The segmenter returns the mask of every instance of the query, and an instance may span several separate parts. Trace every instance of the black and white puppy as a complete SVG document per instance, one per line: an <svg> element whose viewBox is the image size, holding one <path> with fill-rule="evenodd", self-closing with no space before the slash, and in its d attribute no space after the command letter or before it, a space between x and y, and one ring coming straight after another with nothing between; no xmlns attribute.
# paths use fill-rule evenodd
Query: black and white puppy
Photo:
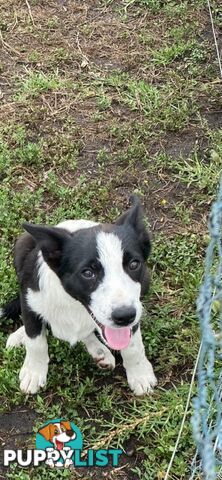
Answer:
<svg viewBox="0 0 222 480"><path fill-rule="evenodd" d="M21 311L24 325L8 337L7 347L24 344L26 349L26 357L20 372L20 388L25 393L35 393L46 384L49 358L46 331L46 326L50 326L53 336L68 341L73 347L79 340L84 343L88 351L101 368L115 368L115 358L109 349L121 351L129 385L135 395L140 395L150 392L156 384L156 380L151 363L147 360L141 336L140 325L142 310L141 297L147 292L149 285L149 278L146 261L150 252L150 238L143 221L143 213L139 198L132 196L132 207L117 220L115 224L101 224L86 220L66 220L54 227L29 224L23 225L27 232L18 239L15 248L15 266L20 285L20 298L5 306L1 312L1 316L15 317ZM95 330L99 333L102 343L96 335Z"/></svg>

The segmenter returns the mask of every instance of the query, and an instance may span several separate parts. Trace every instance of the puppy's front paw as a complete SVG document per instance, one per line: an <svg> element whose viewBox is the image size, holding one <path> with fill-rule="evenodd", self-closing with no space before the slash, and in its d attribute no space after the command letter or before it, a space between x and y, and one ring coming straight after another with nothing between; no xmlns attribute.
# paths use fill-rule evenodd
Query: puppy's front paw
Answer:
<svg viewBox="0 0 222 480"><path fill-rule="evenodd" d="M104 369L108 369L113 370L115 367L115 359L112 353L105 347L106 346L100 348L96 351L96 355L94 358L99 368Z"/></svg>
<svg viewBox="0 0 222 480"><path fill-rule="evenodd" d="M128 383L130 387L134 394L138 396L146 394L152 393L153 389L157 383L157 380L154 374L152 366L150 362L146 359L140 363L133 366L127 369L127 377Z"/></svg>
<svg viewBox="0 0 222 480"><path fill-rule="evenodd" d="M47 373L47 369L42 368L41 372L30 367L28 363L25 362L22 368L21 369L19 376L20 382L20 388L23 393L28 394L35 394L39 389L40 388L45 386L46 384Z"/></svg>

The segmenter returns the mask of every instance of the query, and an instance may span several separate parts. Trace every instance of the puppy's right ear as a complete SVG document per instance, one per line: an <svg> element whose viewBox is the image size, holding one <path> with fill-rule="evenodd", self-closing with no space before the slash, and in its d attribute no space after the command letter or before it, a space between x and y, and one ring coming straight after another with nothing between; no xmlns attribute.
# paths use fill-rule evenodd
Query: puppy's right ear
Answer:
<svg viewBox="0 0 222 480"><path fill-rule="evenodd" d="M44 259L52 269L56 271L59 265L60 260L64 246L65 242L70 238L70 234L65 230L58 228L45 226L41 225L37 225L26 223L24 223L23 226L26 231L32 235L42 252Z"/></svg>
<svg viewBox="0 0 222 480"><path fill-rule="evenodd" d="M139 197L136 195L131 195L130 200L132 206L124 213L117 219L116 224L119 225L128 225L132 227L136 233L141 245L142 250L144 254L145 260L149 256L151 249L151 244L150 237L145 225L144 220L144 215L142 206Z"/></svg>

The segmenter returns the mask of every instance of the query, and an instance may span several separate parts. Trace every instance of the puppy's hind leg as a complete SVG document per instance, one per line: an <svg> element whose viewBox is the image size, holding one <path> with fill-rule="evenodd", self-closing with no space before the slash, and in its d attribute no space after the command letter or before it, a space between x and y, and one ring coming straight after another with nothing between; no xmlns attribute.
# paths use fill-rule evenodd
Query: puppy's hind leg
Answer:
<svg viewBox="0 0 222 480"><path fill-rule="evenodd" d="M95 333L91 333L87 338L82 341L85 345L89 353L93 358L97 364L99 368L104 369L111 369L111 370L115 368L115 359L114 357L108 348L101 342L99 340L96 336Z"/></svg>
<svg viewBox="0 0 222 480"><path fill-rule="evenodd" d="M25 345L25 338L26 336L25 331L25 327L23 326L19 328L16 331L9 335L8 339L7 340L6 347L7 349L20 346L21 345Z"/></svg>

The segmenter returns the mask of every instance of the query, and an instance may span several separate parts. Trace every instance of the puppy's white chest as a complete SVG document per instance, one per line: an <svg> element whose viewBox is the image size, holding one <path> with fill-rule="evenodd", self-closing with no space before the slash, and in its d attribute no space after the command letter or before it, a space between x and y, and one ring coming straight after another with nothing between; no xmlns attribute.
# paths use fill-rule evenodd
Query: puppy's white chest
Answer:
<svg viewBox="0 0 222 480"><path fill-rule="evenodd" d="M63 297L62 301L55 297L54 292L50 292L34 291L29 289L27 293L27 303L34 312L42 316L43 319L50 325L53 335L58 338L67 341L72 345L88 336L94 329L94 323L90 316L83 306L77 301L73 299L67 299Z"/></svg>
<svg viewBox="0 0 222 480"><path fill-rule="evenodd" d="M94 330L94 326L91 319L87 319L87 314L85 315L78 309L71 309L73 310L67 309L62 310L58 311L54 316L50 316L50 320L48 320L54 336L60 339L67 341L72 345L79 341L83 340L85 338Z"/></svg>

